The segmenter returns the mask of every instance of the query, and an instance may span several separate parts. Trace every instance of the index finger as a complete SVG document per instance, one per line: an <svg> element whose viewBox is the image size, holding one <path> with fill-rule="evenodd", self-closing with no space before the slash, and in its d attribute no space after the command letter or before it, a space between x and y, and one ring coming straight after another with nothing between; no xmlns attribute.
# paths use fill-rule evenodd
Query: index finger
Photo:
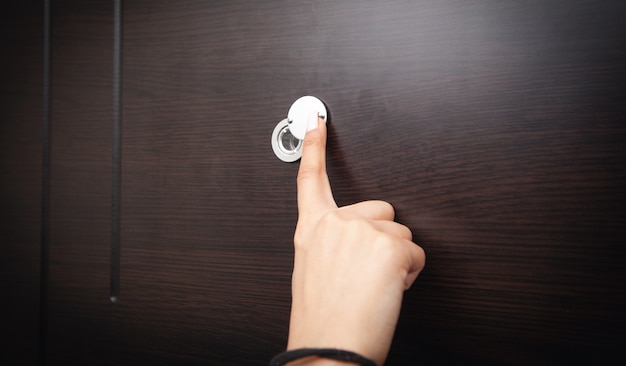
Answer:
<svg viewBox="0 0 626 366"><path fill-rule="evenodd" d="M337 207L333 197L331 188L326 169L326 152L327 130L325 121L316 114L309 117L306 134L303 143L303 151L297 178L298 204L298 210L300 215L310 213L322 212Z"/></svg>

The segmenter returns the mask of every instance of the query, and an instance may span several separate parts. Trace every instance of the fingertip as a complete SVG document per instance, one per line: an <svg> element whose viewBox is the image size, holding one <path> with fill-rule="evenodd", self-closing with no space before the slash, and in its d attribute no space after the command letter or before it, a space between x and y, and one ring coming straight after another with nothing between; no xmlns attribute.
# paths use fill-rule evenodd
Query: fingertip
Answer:
<svg viewBox="0 0 626 366"><path fill-rule="evenodd" d="M307 121L307 126L306 131L309 132L314 130L318 128L320 122L320 118L318 114L317 113L313 113L308 116Z"/></svg>

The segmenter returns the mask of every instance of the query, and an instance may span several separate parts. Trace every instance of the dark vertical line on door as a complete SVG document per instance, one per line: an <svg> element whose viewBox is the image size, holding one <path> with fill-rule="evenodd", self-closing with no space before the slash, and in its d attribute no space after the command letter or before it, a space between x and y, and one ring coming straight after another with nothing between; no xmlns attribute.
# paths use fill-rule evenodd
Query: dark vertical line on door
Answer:
<svg viewBox="0 0 626 366"><path fill-rule="evenodd" d="M110 300L114 302L118 301L120 290L120 252L121 200L121 35L122 29L121 20L121 0L114 0L113 55L113 139L112 148L112 201L111 224L111 257Z"/></svg>
<svg viewBox="0 0 626 366"><path fill-rule="evenodd" d="M40 277L39 284L40 288L39 301L39 340L38 347L39 365L45 365L47 357L48 309L48 295L49 249L50 243L49 228L50 174L50 168L51 162L50 155L51 133L50 135L51 123L51 84L50 80L51 76L51 19L50 0L44 0L43 27L43 120L42 163L41 222L40 265Z"/></svg>

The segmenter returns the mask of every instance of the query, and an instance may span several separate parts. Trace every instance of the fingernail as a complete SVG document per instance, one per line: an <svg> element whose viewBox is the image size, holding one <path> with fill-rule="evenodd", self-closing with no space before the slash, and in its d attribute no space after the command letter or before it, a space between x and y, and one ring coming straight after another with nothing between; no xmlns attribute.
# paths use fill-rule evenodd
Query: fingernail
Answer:
<svg viewBox="0 0 626 366"><path fill-rule="evenodd" d="M314 130L318 127L318 113L312 113L308 116L307 123L307 132Z"/></svg>

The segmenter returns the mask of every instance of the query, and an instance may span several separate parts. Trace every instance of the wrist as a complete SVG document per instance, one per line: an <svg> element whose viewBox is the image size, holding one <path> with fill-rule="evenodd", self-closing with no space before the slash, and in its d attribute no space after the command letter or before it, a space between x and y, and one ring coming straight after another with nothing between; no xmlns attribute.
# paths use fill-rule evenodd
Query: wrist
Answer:
<svg viewBox="0 0 626 366"><path fill-rule="evenodd" d="M334 360L332 359L327 359L315 356L311 356L290 362L285 365L288 366L359 366L361 365L351 362Z"/></svg>
<svg viewBox="0 0 626 366"><path fill-rule="evenodd" d="M270 366L352 366L377 366L376 362L361 355L350 351L332 348L301 348L289 350L274 356L270 362Z"/></svg>

